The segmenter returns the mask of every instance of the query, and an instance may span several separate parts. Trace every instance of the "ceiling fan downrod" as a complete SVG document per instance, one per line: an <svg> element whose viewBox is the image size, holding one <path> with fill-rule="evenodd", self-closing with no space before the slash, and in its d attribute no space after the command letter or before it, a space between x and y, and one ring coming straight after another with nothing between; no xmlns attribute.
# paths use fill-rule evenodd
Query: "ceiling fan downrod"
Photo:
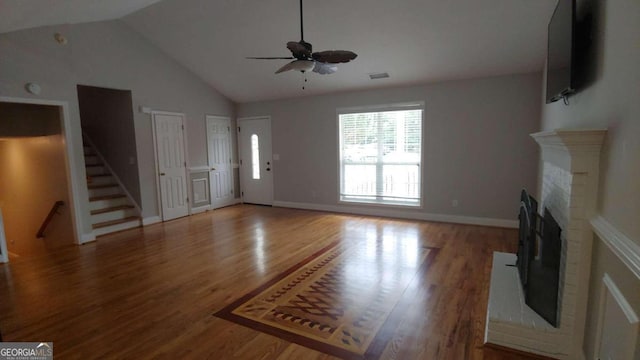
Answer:
<svg viewBox="0 0 640 360"><path fill-rule="evenodd" d="M304 38L303 23L303 2L304 1L300 0L300 20L301 38L301 42L304 42Z"/></svg>

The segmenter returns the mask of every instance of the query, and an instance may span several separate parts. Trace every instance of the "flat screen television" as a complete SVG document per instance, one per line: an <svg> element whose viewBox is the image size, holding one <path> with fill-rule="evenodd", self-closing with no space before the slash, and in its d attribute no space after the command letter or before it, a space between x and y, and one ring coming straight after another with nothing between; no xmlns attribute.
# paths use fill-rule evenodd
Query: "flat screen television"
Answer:
<svg viewBox="0 0 640 360"><path fill-rule="evenodd" d="M575 63L576 59L575 55L576 51L575 31L576 27L576 4L575 0L559 0L548 26L547 72L546 73L546 104L551 103L564 98L575 92L576 78L575 73L576 68Z"/></svg>

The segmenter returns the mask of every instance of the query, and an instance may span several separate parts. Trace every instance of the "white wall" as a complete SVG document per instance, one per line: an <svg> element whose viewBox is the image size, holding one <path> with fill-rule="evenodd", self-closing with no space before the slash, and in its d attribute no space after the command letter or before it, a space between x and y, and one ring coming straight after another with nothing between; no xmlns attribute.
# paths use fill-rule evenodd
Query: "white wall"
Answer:
<svg viewBox="0 0 640 360"><path fill-rule="evenodd" d="M182 112L186 114L190 161L192 166L205 165L207 161L206 148L205 114L213 114L233 116L234 104L163 53L120 21L110 21L77 25L54 26L0 34L0 96L35 97L24 91L24 83L36 81L42 88L42 93L37 98L66 101L70 104L69 108L75 153L71 161L84 173L80 123L76 89L77 84L90 85L118 89L131 90L133 98L138 170L140 176L143 217L159 215L156 192L151 120L149 115L137 112L140 105L155 109ZM86 187L82 187L80 196L83 228L86 234L91 232L87 199ZM55 43L53 36L56 31L63 34L70 40L66 46Z"/></svg>
<svg viewBox="0 0 640 360"><path fill-rule="evenodd" d="M268 115L272 117L273 152L280 155L280 161L274 161L274 200L279 201L331 205L336 205L338 197L337 132L336 108L377 105L413 101L425 101L424 145L425 153L423 168L424 186L424 209L418 211L425 213L512 220L517 218L518 197L521 187L533 189L536 183L537 147L529 135L539 129L540 103L540 73L438 83L437 84L297 98L288 100L238 104L238 117ZM452 199L459 200L459 207L452 207Z"/></svg>
<svg viewBox="0 0 640 360"><path fill-rule="evenodd" d="M611 224L633 242L640 245L640 52L640 3L636 0L613 0L603 1L583 0L578 2L581 19L590 13L594 18L592 49L580 60L586 63L590 75L586 80L589 85L570 99L570 105L566 106L560 102L542 106L542 130L560 128L608 128L601 160L598 212ZM597 308L602 277L605 272L609 274L638 314L640 314L640 281L609 249L601 240L596 238L593 250L590 296L585 343L587 358L591 359L595 342L596 326L598 316ZM636 356L640 359L640 342L639 338Z"/></svg>

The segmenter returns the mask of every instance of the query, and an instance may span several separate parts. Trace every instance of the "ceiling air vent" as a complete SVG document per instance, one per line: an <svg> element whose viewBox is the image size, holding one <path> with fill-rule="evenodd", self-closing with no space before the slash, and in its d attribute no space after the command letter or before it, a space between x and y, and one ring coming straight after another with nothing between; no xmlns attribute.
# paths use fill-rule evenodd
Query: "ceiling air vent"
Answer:
<svg viewBox="0 0 640 360"><path fill-rule="evenodd" d="M385 72L381 72L383 73L374 73L368 74L371 80L387 78L389 78L389 74Z"/></svg>

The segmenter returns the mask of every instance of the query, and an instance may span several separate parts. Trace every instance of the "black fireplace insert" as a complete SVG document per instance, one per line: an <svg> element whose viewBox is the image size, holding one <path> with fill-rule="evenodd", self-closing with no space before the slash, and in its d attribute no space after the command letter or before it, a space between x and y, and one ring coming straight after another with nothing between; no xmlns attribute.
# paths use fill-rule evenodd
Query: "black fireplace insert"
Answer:
<svg viewBox="0 0 640 360"><path fill-rule="evenodd" d="M517 258L517 266L521 284L525 295L525 303L554 327L558 327L558 301L561 254L562 254L561 229L550 210L545 207L544 215L540 216L537 212L538 204L536 200L523 189L520 196L519 231Z"/></svg>

